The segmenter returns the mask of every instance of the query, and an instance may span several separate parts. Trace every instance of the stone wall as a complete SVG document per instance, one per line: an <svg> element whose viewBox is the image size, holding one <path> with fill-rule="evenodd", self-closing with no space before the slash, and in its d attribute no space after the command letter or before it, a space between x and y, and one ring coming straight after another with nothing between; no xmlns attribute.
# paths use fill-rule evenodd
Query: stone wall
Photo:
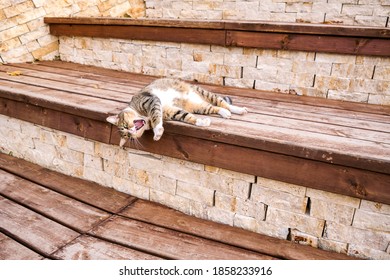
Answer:
<svg viewBox="0 0 390 280"><path fill-rule="evenodd" d="M93 0L89 1L81 0L1 0L0 7L0 62L6 63L17 62L22 62L38 60L50 60L59 56L58 49L58 38L49 34L49 27L43 23L44 16L60 16L64 17L73 16L113 16L111 17L125 16L135 18L141 17L145 15L145 5L143 0Z"/></svg>
<svg viewBox="0 0 390 280"><path fill-rule="evenodd" d="M272 236L293 241L328 250L346 253L358 257L374 259L390 259L390 205L387 205L331 193L222 169L131 149L124 150L116 146L104 144L59 131L0 115L0 152L19 157L65 174L93 181L144 199L161 203L188 214Z"/></svg>
<svg viewBox="0 0 390 280"><path fill-rule="evenodd" d="M43 16L125 16L133 18L229 19L243 20L248 19L294 22L333 23L378 26L389 26L390 1L367 1L349 0L335 1L317 0L313 1L287 0L257 0L239 1L225 0L183 1L169 0L165 1L147 0L3 0L0 5L0 62L9 63L59 58L63 60L140 73L162 76L171 76L214 84L267 90L276 92L378 104L390 105L390 58L384 58L367 56L339 55L310 52L282 51L240 48L225 48L208 45L196 45L116 40L88 38L58 38L50 35L48 26L43 23Z"/></svg>
<svg viewBox="0 0 390 280"><path fill-rule="evenodd" d="M210 45L170 43L162 42L138 41L79 37L75 38L65 37L60 37L60 54L62 60L132 72L158 76L178 77L187 80L196 80L203 83L209 83L221 85L259 89L291 94L304 95L376 104L390 104L390 57L382 57L347 55L307 52L256 49L248 48L228 48Z"/></svg>
<svg viewBox="0 0 390 280"><path fill-rule="evenodd" d="M389 26L390 5L390 1L368 0L245 0L181 0L166 0L162 1L156 0L146 0L146 16L153 18L195 19L228 20L257 20L312 23L380 26L382 27Z"/></svg>

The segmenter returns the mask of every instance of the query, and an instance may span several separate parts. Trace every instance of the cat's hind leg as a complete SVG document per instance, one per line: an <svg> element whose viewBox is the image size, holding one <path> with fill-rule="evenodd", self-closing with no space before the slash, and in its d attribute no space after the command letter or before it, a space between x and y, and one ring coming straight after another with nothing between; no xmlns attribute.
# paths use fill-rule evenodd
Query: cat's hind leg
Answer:
<svg viewBox="0 0 390 280"><path fill-rule="evenodd" d="M183 109L176 107L170 107L164 109L164 119L179 121L198 126L209 126L211 122L210 118L200 118L193 114Z"/></svg>
<svg viewBox="0 0 390 280"><path fill-rule="evenodd" d="M247 113L248 111L246 107L241 107L229 104L226 100L217 94L206 90L201 87L197 86L195 88L196 92L201 95L203 99L210 103L211 105L225 109L232 113L242 115ZM229 118L230 114L227 113L222 110L220 113L218 112L221 116L225 118Z"/></svg>

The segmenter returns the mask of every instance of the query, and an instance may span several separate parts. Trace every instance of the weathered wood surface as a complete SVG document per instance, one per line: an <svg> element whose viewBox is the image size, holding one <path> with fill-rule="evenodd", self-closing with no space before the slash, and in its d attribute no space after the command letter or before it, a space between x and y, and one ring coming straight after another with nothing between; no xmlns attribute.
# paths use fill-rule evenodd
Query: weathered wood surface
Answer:
<svg viewBox="0 0 390 280"><path fill-rule="evenodd" d="M201 128L177 122L166 122L164 137L158 142L154 142L148 132L141 141L144 150L273 179L389 204L390 198L390 107L328 100L309 97L275 94L255 90L213 86L209 85L205 88L221 94L232 96L235 104L249 107L250 114L242 116L235 115L229 120L213 116L211 127ZM55 61L29 64L0 65L0 113L105 143L119 144L117 129L108 124L104 119L109 115L120 111L137 91L152 81L154 77L133 74L93 67ZM22 76L11 76L6 73L20 71Z"/></svg>
<svg viewBox="0 0 390 280"><path fill-rule="evenodd" d="M324 52L347 54L390 56L390 28L333 25L321 24L293 23L266 22L262 21L219 21L173 20L156 20L150 19L140 20L105 18L65 18L47 17L44 22L50 24L50 32L57 36L81 36L92 37L163 41L185 43L210 44L225 46L251 47L288 50Z"/></svg>
<svg viewBox="0 0 390 280"><path fill-rule="evenodd" d="M103 209L98 198L107 196L106 189L94 183L81 184L81 180L65 176L19 159L0 153L0 259L164 259L332 259L351 259L346 255L329 252L269 237L224 225L191 217L157 204L141 200L122 200L122 207L117 207L114 212L108 212ZM121 198L123 194L110 189L109 199ZM86 203L84 189L89 194L94 188L94 197ZM61 178L62 182L57 181Z"/></svg>

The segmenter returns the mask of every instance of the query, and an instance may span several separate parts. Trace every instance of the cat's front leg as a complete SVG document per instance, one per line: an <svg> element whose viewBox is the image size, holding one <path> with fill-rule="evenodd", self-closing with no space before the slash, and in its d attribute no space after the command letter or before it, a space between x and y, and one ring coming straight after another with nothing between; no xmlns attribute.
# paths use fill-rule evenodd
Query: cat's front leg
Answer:
<svg viewBox="0 0 390 280"><path fill-rule="evenodd" d="M164 130L162 123L161 121L160 123L156 125L153 129L154 135L153 139L155 140L153 141L157 141L162 137Z"/></svg>

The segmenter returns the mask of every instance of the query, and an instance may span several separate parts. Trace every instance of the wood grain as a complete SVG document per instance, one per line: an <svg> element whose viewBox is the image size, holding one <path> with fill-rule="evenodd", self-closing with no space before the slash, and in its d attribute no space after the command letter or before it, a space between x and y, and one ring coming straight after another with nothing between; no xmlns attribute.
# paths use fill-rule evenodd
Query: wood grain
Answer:
<svg viewBox="0 0 390 280"><path fill-rule="evenodd" d="M99 184L72 177L53 171L47 169L35 164L7 155L0 153L0 168L17 175L30 181L70 197L104 210L111 213L116 213L133 202L135 198L131 196L100 185Z"/></svg>
<svg viewBox="0 0 390 280"><path fill-rule="evenodd" d="M252 250L267 255L272 255L284 259L347 259L350 258L346 255L321 250L308 246L300 246L285 240L272 238L267 236L246 231L238 228L207 221L183 214L183 213L155 203L141 200L139 200L125 209L119 214L135 219L187 233L209 239L214 240L246 249Z"/></svg>
<svg viewBox="0 0 390 280"><path fill-rule="evenodd" d="M113 243L90 236L85 236L85 235L76 239L62 248L56 252L53 256L60 259L71 260L160 260L161 258L155 256L131 249L130 248Z"/></svg>
<svg viewBox="0 0 390 280"><path fill-rule="evenodd" d="M44 257L30 249L24 246L13 239L7 236L0 232L0 260L42 260Z"/></svg>
<svg viewBox="0 0 390 280"><path fill-rule="evenodd" d="M30 248L35 248L37 252L41 252L45 255L49 255L68 243L79 235L78 233L51 220L11 201L5 198L0 196L0 228L4 228L13 238L25 244L28 244Z"/></svg>
<svg viewBox="0 0 390 280"><path fill-rule="evenodd" d="M86 232L103 220L108 218L110 214L96 208L73 199L21 178L4 171L0 169L0 194L21 204L45 216L79 232Z"/></svg>
<svg viewBox="0 0 390 280"><path fill-rule="evenodd" d="M274 259L273 257L263 254L257 253L201 238L145 223L121 217L114 217L93 230L92 234L136 249L170 259L184 259L188 260L195 259Z"/></svg>

